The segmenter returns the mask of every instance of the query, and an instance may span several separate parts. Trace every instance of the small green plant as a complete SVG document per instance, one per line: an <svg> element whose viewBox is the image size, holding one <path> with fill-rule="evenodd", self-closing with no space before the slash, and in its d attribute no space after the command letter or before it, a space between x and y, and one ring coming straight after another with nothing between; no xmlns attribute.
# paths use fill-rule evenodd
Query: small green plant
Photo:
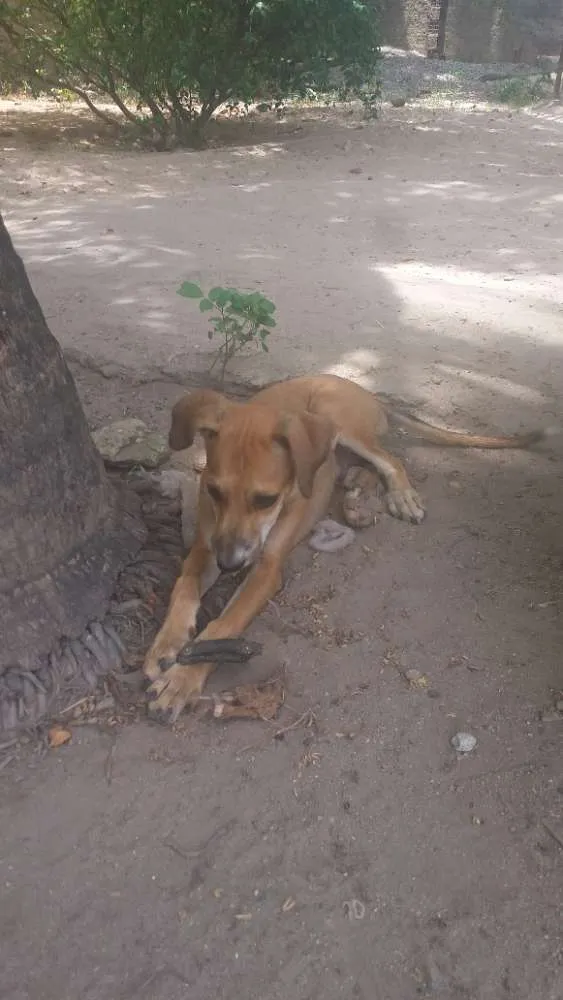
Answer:
<svg viewBox="0 0 563 1000"><path fill-rule="evenodd" d="M221 381L223 381L228 363L236 353L249 344L259 346L265 353L269 350L267 340L276 323L273 315L276 309L275 304L259 292L242 292L233 288L214 287L206 295L197 284L185 281L177 291L182 297L199 301L199 308L201 313L214 311L214 315L209 318L210 328L207 335L210 340L216 335L223 339L210 368L212 372L217 363L221 363Z"/></svg>
<svg viewBox="0 0 563 1000"><path fill-rule="evenodd" d="M540 77L522 77L509 78L498 83L492 89L493 98L499 102L517 107L525 107L541 100L548 96L548 91L544 82Z"/></svg>
<svg viewBox="0 0 563 1000"><path fill-rule="evenodd" d="M369 120L378 118L381 110L382 94L382 85L380 79L376 78L362 88L359 95L362 104L364 117Z"/></svg>

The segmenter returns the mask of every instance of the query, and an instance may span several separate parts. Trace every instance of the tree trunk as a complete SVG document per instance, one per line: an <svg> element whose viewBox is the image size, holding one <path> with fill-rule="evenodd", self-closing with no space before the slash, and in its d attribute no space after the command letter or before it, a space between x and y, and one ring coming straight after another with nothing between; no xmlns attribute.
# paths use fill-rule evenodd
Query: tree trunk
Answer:
<svg viewBox="0 0 563 1000"><path fill-rule="evenodd" d="M436 43L437 57L441 59L445 59L446 32L449 0L440 0L439 17L438 22L437 39Z"/></svg>
<svg viewBox="0 0 563 1000"><path fill-rule="evenodd" d="M64 638L77 638L90 620L104 616L119 570L137 553L145 533L134 506L130 507L109 482L99 455L93 444L71 375L55 338L51 333L0 215L0 636L0 677L11 668L28 671L39 670Z"/></svg>
<svg viewBox="0 0 563 1000"><path fill-rule="evenodd" d="M553 94L555 99L559 99L561 97L561 93L563 70L563 44L562 42L557 66L554 84L554 90Z"/></svg>

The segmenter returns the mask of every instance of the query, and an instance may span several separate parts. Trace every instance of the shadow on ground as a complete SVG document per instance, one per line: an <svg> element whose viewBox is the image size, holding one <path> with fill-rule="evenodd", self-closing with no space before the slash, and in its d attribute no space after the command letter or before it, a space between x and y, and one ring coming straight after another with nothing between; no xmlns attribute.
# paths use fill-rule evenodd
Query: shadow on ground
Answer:
<svg viewBox="0 0 563 1000"><path fill-rule="evenodd" d="M284 669L289 690L282 728L307 718L276 739L274 726L185 719L174 733L145 723L115 731L76 728L71 746L49 755L22 749L2 772L3 900L0 915L0 994L15 1000L170 1000L319 998L485 1000L560 1000L563 830L562 725L552 707L561 696L561 445L558 437L535 454L445 451L401 439L393 442L429 505L428 521L416 528L383 516L340 556L315 556L304 546L294 555L285 590L250 630L266 647L261 662L241 673L216 674L215 689ZM11 190L8 219L54 329L66 344L98 358L107 375L75 364L80 391L93 424L126 409L164 428L197 333L182 348L173 289L182 277L241 283L247 274L276 297L288 334L273 361L280 371L336 369L415 402L427 416L471 429L512 430L561 420L558 231L548 235L558 205L557 128L512 119L445 116L428 127L399 120L357 131L351 149L341 149L345 128L266 156L180 155L143 161L123 160L112 167L116 190L93 190L108 167L98 158L67 205L58 190L30 193L26 212ZM449 740L460 729L475 734L478 748L466 758L457 759ZM149 374L152 366L168 372L167 380L133 384L129 370ZM409 669L425 675L427 687L411 688L404 677Z"/></svg>

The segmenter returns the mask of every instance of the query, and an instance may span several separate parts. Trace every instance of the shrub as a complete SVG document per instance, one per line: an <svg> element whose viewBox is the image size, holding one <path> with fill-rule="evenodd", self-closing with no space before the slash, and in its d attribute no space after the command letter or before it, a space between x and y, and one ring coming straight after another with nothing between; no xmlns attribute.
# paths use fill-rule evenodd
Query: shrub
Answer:
<svg viewBox="0 0 563 1000"><path fill-rule="evenodd" d="M249 102L262 95L274 99L325 90L337 79L345 94L358 93L363 84L374 79L378 58L378 22L374 4L363 0L117 0L30 0L26 3L0 0L0 26L10 53L5 65L13 78L25 79L37 89L65 88L81 96L101 117L110 117L96 106L96 97L110 98L125 118L158 137L160 145L197 143L214 112L224 103Z"/></svg>
<svg viewBox="0 0 563 1000"><path fill-rule="evenodd" d="M223 382L227 365L234 355L249 344L261 347L262 351L268 351L267 339L277 323L273 317L276 306L260 292L242 292L233 288L214 287L206 295L196 283L184 282L178 290L178 294L186 298L199 301L200 313L214 312L209 319L210 327L208 334L210 341L216 334L223 339L210 368L211 372L217 363L221 362L221 380Z"/></svg>
<svg viewBox="0 0 563 1000"><path fill-rule="evenodd" d="M519 107L524 107L545 99L549 94L548 88L543 80L539 77L512 77L497 83L492 90L492 98L501 103Z"/></svg>

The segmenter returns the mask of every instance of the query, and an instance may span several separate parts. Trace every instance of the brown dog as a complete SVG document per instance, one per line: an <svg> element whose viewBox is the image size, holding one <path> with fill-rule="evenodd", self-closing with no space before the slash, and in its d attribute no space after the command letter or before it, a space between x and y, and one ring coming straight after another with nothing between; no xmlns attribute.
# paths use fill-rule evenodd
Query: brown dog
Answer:
<svg viewBox="0 0 563 1000"><path fill-rule="evenodd" d="M482 437L443 430L388 408L371 393L352 382L330 375L290 380L262 390L248 403L233 403L214 391L203 390L184 397L174 406L169 440L172 450L186 450L200 431L206 443L207 465L201 477L195 540L173 592L167 617L146 658L144 670L151 682L152 711L174 721L188 702L200 694L213 665L181 665L175 662L177 653L193 636L201 597L222 572L253 567L224 612L203 631L201 640L239 636L282 585L282 567L290 551L308 534L327 509L337 476L336 447L341 446L375 469L386 486L386 499L390 514L419 524L425 511L400 461L379 447L379 439L388 429L388 416L425 439L444 445L483 448L523 448L542 439L544 432L508 437Z"/></svg>

